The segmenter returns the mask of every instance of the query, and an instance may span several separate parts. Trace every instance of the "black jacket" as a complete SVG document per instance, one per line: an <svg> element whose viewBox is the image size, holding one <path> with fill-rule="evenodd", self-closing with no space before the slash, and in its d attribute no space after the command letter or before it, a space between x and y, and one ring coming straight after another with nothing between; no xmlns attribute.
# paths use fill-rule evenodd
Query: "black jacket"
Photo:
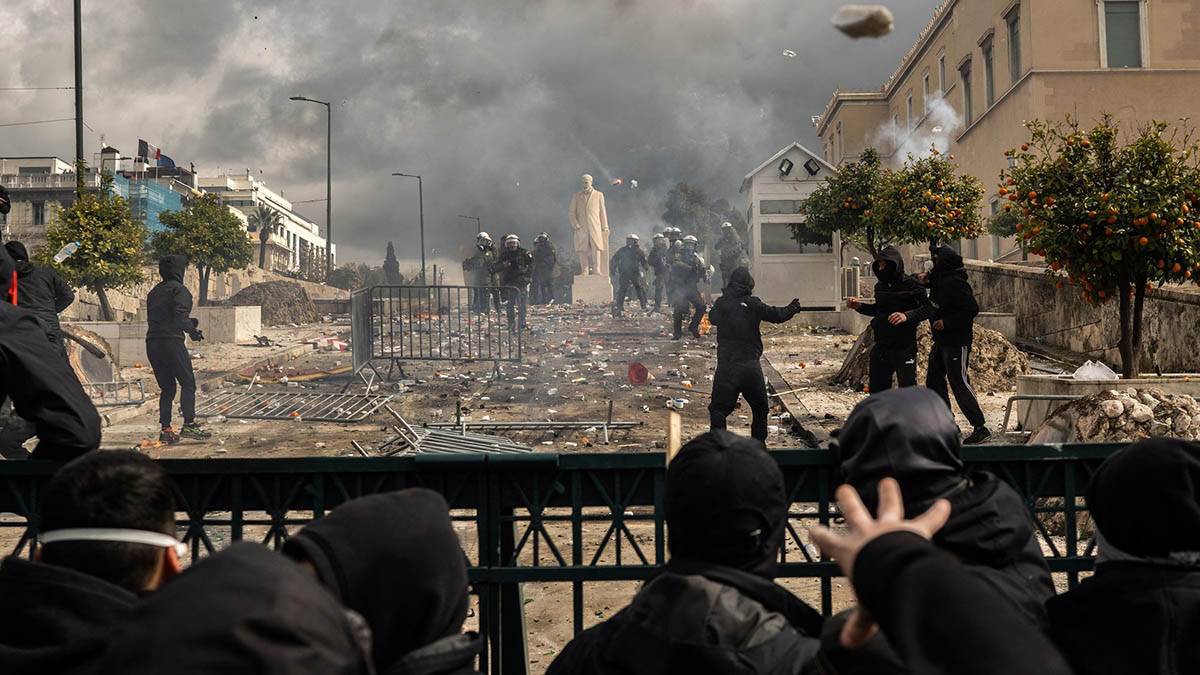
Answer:
<svg viewBox="0 0 1200 675"><path fill-rule="evenodd" d="M707 266L701 257L694 252L682 251L670 261L670 282L673 293L673 297L678 296L697 290L697 286L705 277L707 273Z"/></svg>
<svg viewBox="0 0 1200 675"><path fill-rule="evenodd" d="M1078 675L1180 675L1200 672L1200 570L1131 562L1110 562L1098 565L1095 574L1067 593L1051 598L1047 603L1053 638Z"/></svg>
<svg viewBox="0 0 1200 675"><path fill-rule="evenodd" d="M731 275L729 285L715 302L709 312L709 319L712 325L717 326L718 365L725 363L758 362L763 351L760 322L783 323L791 319L800 309L798 305L782 307L769 306L756 296L751 295L755 281L746 268L738 267Z"/></svg>
<svg viewBox="0 0 1200 675"><path fill-rule="evenodd" d="M874 293L874 304L861 304L857 309L858 313L872 317L871 324L876 344L884 348L909 348L915 346L917 325L920 320L928 317L928 301L925 290L916 279L905 274L903 257L895 247L889 245L879 252L879 256L872 268L878 280ZM896 311L908 314L908 321L894 327L887 318Z"/></svg>
<svg viewBox="0 0 1200 675"><path fill-rule="evenodd" d="M837 438L844 479L862 494L864 502L873 510L877 499L875 485L884 477L894 477L900 484L909 518L924 512L937 498L948 498L953 508L948 522L934 537L934 543L963 561L968 572L986 583L1012 604L1030 623L1045 626L1044 602L1054 594L1053 582L1038 543L1034 521L1020 496L1008 485L987 471L967 472L962 464L958 429L943 400L926 388L903 388L873 396L856 406Z"/></svg>
<svg viewBox="0 0 1200 675"><path fill-rule="evenodd" d="M109 634L113 627L125 619L138 599L133 593L96 577L63 567L32 562L11 555L0 564L0 646L0 671L6 675L78 675L98 673Z"/></svg>
<svg viewBox="0 0 1200 675"><path fill-rule="evenodd" d="M720 267L729 270L735 269L739 266L745 264L745 248L740 238L734 232L719 239L715 246L718 253Z"/></svg>
<svg viewBox="0 0 1200 675"><path fill-rule="evenodd" d="M871 614L911 673L918 675L1011 675L1016 674L1071 675L1072 671L1049 640L997 594L964 567L913 532L896 532L877 537L862 548L855 559L853 573L854 586L860 602Z"/></svg>
<svg viewBox="0 0 1200 675"><path fill-rule="evenodd" d="M492 267L495 262L497 254L494 247L481 247L477 246L474 254L463 262L464 277L469 285L484 286L494 285L494 276L492 272Z"/></svg>
<svg viewBox="0 0 1200 675"><path fill-rule="evenodd" d="M102 672L113 675L155 675L166 672L181 675L270 673L274 675L364 675L369 672L368 657L345 610L312 576L295 563L261 545L242 542L198 562L158 590L142 599L124 622L114 625Z"/></svg>
<svg viewBox="0 0 1200 675"><path fill-rule="evenodd" d="M933 341L947 346L958 347L971 344L973 336L973 321L980 311L968 279L962 257L950 247L943 245L935 251L934 266L928 276L931 322L943 321L943 330L932 330Z"/></svg>
<svg viewBox="0 0 1200 675"><path fill-rule="evenodd" d="M524 287L529 285L532 280L533 257L528 250L519 247L515 250L502 249L492 266L491 271L498 276L500 286L509 286Z"/></svg>
<svg viewBox="0 0 1200 675"><path fill-rule="evenodd" d="M50 342L42 324L32 313L12 306L6 300L14 265L6 250L0 247L0 399L10 398L17 413L35 425L39 442L33 453L34 458L66 461L98 447L101 433L100 418L93 403L84 391L73 371L56 346Z"/></svg>
<svg viewBox="0 0 1200 675"><path fill-rule="evenodd" d="M817 612L770 579L736 569L673 559L661 574L646 583L627 607L608 620L577 635L553 661L546 675L649 675L694 673L735 674L800 674L817 651L822 619Z"/></svg>
<svg viewBox="0 0 1200 675"><path fill-rule="evenodd" d="M21 242L12 241L4 245L15 262L18 279L18 306L32 312L47 325L52 332L56 333L60 330L59 313L71 305L75 298L75 292L53 268L34 264L29 261L27 251Z"/></svg>
<svg viewBox="0 0 1200 675"><path fill-rule="evenodd" d="M627 244L618 250L611 259L611 267L620 277L636 279L641 276L643 270L649 267L645 254L638 245L632 245Z"/></svg>
<svg viewBox="0 0 1200 675"><path fill-rule="evenodd" d="M655 273L656 279L660 277L665 280L668 273L670 261L669 250L666 246L652 246L646 260Z"/></svg>
<svg viewBox="0 0 1200 675"><path fill-rule="evenodd" d="M191 334L194 328L189 316L193 303L192 296L182 282L188 259L180 255L166 255L159 261L159 271L163 280L150 291L147 298L147 330L146 339L168 339L183 340L185 334Z"/></svg>
<svg viewBox="0 0 1200 675"><path fill-rule="evenodd" d="M532 254L533 258L533 264L532 273L535 277L544 279L553 277L557 263L557 253L553 243L546 241L547 242L535 244Z"/></svg>

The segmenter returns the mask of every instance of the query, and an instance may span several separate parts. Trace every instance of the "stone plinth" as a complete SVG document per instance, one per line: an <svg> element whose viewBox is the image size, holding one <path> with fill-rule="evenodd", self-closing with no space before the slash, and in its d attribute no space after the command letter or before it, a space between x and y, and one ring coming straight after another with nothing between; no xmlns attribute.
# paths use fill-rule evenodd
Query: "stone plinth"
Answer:
<svg viewBox="0 0 1200 675"><path fill-rule="evenodd" d="M206 342L219 343L245 343L254 341L254 336L262 334L261 315L261 306L206 306L193 308L191 316L199 321L199 329L204 333Z"/></svg>
<svg viewBox="0 0 1200 675"><path fill-rule="evenodd" d="M1169 394L1184 394L1196 398L1200 397L1200 374L1165 374L1161 376L1152 373L1133 379L1099 380L1075 380L1071 376L1049 375L1020 375L1017 379L1016 394L1044 394L1082 397L1108 390L1124 391L1129 388L1142 389L1157 389ZM1021 430L1036 430L1052 411L1065 404L1065 400L1049 401L1036 400L1032 401L1016 401L1015 412Z"/></svg>
<svg viewBox="0 0 1200 675"><path fill-rule="evenodd" d="M105 340L111 349L113 361L119 366L128 367L139 363L144 365L148 363L145 347L145 338L148 325L144 322L125 322L79 321L69 323L80 328L93 332Z"/></svg>
<svg viewBox="0 0 1200 675"><path fill-rule="evenodd" d="M573 301L577 303L594 304L609 304L613 302L614 290L609 277L598 275L576 275L574 279L572 290Z"/></svg>

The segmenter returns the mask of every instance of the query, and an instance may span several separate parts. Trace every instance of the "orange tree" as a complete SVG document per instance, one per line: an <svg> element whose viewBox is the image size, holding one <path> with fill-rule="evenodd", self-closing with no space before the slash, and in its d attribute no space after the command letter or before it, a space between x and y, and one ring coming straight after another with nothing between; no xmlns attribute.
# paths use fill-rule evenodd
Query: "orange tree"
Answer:
<svg viewBox="0 0 1200 675"><path fill-rule="evenodd" d="M800 215L806 220L803 225L793 227L793 237L803 243L815 233L829 236L836 231L845 239L868 251L873 257L888 240L885 231L881 231L877 222L871 217L873 201L886 170L881 167L879 155L873 148L868 148L857 161L844 163L835 175L826 178L800 205Z"/></svg>
<svg viewBox="0 0 1200 675"><path fill-rule="evenodd" d="M1048 274L1056 276L1061 271L1079 287L1084 301L1098 306L1116 297L1119 303L1120 351L1123 375L1129 379L1139 374L1142 345L1142 323L1145 293L1154 284L1183 283L1200 276L1200 221L1197 217L1200 171L1197 167L1199 149L1189 129L1181 128L1169 132L1167 123L1155 122L1123 135L1110 116L1105 116L1095 127L1084 131L1074 118L1055 124L1038 121L1026 123L1031 138L1018 149L1007 151L1012 167L1002 172L998 194L1007 201L1005 207L1018 215L1017 229L1028 249L1048 260Z"/></svg>
<svg viewBox="0 0 1200 675"><path fill-rule="evenodd" d="M974 176L957 174L952 155L947 156L932 148L928 156L920 158L911 157L900 170L887 172L876 195L872 217L880 227L887 230L891 243L915 243L928 242L932 245L977 237L983 234L986 226L979 212L979 203L983 193L982 185Z"/></svg>

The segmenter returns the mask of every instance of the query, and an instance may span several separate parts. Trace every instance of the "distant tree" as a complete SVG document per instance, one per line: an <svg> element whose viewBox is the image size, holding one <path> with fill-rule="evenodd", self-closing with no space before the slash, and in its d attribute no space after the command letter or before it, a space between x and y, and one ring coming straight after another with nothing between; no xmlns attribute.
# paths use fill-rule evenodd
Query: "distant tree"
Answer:
<svg viewBox="0 0 1200 675"><path fill-rule="evenodd" d="M327 280L328 285L347 290L351 290L389 284L386 274L382 267L370 267L361 263L349 263L336 268ZM404 284L404 278L401 277L399 283Z"/></svg>
<svg viewBox="0 0 1200 675"><path fill-rule="evenodd" d="M185 255L200 273L199 305L207 305L209 280L213 271L220 273L249 266L253 259L253 248L238 218L222 203L217 195L209 193L194 199L182 210L161 212L159 219L166 229L152 234L151 245L158 255L176 254Z"/></svg>
<svg viewBox="0 0 1200 675"><path fill-rule="evenodd" d="M395 253L393 244L390 240L387 244L385 260L383 264L383 270L388 284L396 285L402 283L403 278L400 272L399 263Z"/></svg>
<svg viewBox="0 0 1200 675"><path fill-rule="evenodd" d="M874 196L871 217L876 229L886 231L892 243L922 243L939 244L981 236L985 230L979 206L984 190L975 176L957 173L953 155L947 156L932 148L930 154L920 158L910 157L900 170L884 172L880 188Z"/></svg>
<svg viewBox="0 0 1200 675"><path fill-rule="evenodd" d="M35 256L38 262L55 267L70 284L89 289L98 296L102 320L115 320L106 290L127 288L144 280L142 265L147 229L143 223L132 218L127 202L112 191L112 175L102 174L100 192L80 192L74 203L60 211L58 219L47 227L46 245L39 247ZM51 257L69 242L79 242L78 251L61 263L54 263ZM82 163L76 169L81 172L87 169Z"/></svg>
<svg viewBox="0 0 1200 675"><path fill-rule="evenodd" d="M259 249L259 268L266 270L266 253L271 233L281 226L282 222L280 214L276 211L266 206L258 206L248 218L248 228L250 232L257 232L260 244Z"/></svg>

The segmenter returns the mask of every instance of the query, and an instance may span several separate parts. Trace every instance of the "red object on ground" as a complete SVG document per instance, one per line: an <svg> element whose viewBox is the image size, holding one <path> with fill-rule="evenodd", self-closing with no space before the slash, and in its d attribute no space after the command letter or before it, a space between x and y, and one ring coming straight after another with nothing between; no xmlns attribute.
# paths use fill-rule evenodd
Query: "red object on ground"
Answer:
<svg viewBox="0 0 1200 675"><path fill-rule="evenodd" d="M628 381L632 384L639 385L644 384L648 381L649 371L641 362L630 362L628 365Z"/></svg>

